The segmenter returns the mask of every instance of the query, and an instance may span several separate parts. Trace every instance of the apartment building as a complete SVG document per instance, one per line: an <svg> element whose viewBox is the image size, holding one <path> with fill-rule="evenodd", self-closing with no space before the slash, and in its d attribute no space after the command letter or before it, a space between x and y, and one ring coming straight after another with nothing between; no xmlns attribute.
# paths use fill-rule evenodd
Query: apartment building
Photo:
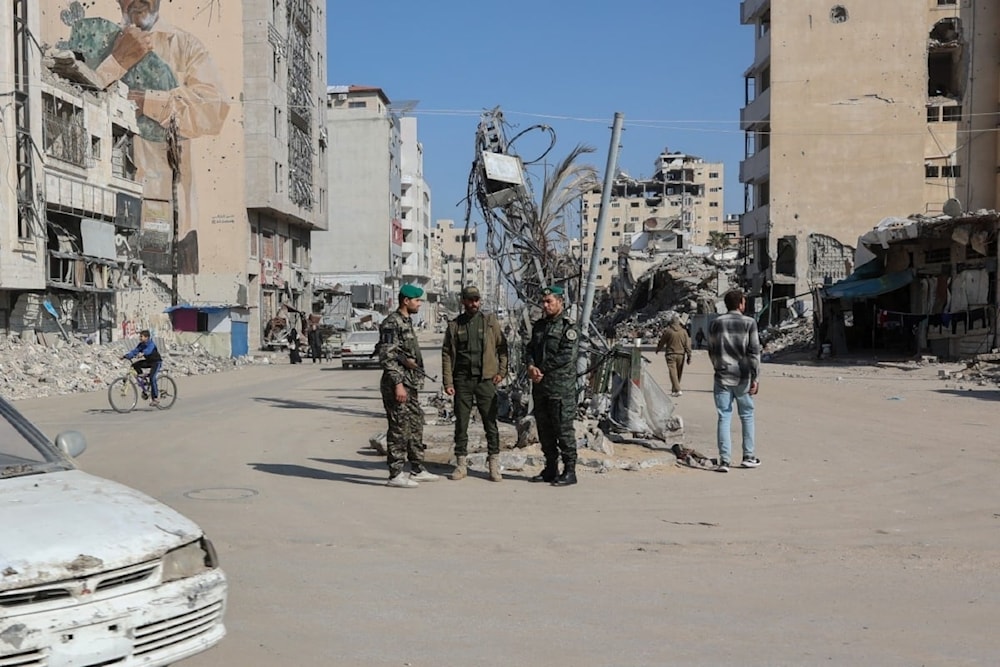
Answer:
<svg viewBox="0 0 1000 667"><path fill-rule="evenodd" d="M650 178L637 179L620 172L613 181L610 206L600 244L599 270L595 280L598 287L607 288L617 273L619 248L631 248L638 239L655 239L655 244L644 246L662 251L685 251L691 246L706 246L713 232L724 232L723 196L724 168L722 163L706 163L702 158L684 153L665 150L655 160L654 175ZM601 186L584 194L581 203L582 254L584 266L588 266L594 246L602 194Z"/></svg>
<svg viewBox="0 0 1000 667"><path fill-rule="evenodd" d="M746 142L746 156L739 168L746 195L746 210L740 223L745 257L744 276L751 293L768 299L799 299L813 287L845 277L853 268L853 249L859 237L887 216L938 215L947 209L971 211L998 208L998 120L1000 69L995 55L1000 49L1000 6L993 0L883 0L866 3L833 3L816 0L745 0L740 4L741 22L755 29L754 61L746 71L746 103L739 116Z"/></svg>
<svg viewBox="0 0 1000 667"><path fill-rule="evenodd" d="M401 222L403 237L401 250L402 256L402 281L423 287L429 300L435 296L431 278L431 223L432 201L430 185L424 180L423 163L423 144L418 140L417 119L411 116L403 116L399 118L401 143L400 157L401 173Z"/></svg>
<svg viewBox="0 0 1000 667"><path fill-rule="evenodd" d="M402 219L402 140L400 118L390 107L391 103L385 92L377 86L328 86L326 98L328 139L330 151L328 189L331 202L327 231L312 232L312 273L317 281L353 287L354 293L367 292L364 301L370 308L393 309L403 274L403 245L405 237Z"/></svg>
<svg viewBox="0 0 1000 667"><path fill-rule="evenodd" d="M248 0L222 11L215 3L205 6L176 3L129 3L126 16L117 0L92 1L42 0L22 3L37 15L33 42L76 54L75 90L51 89L48 105L55 118L46 127L76 126L83 121L87 155L82 166L58 139L49 147L74 159L54 156L59 179L71 174L103 188L121 187L139 202L118 198L111 210L60 209L59 214L99 220L127 220L136 230L112 238L119 249L127 245L146 277L139 290L117 293L118 311L113 316L123 332L147 327L160 329L167 309L166 326L213 342L214 349L243 355L260 340L263 321L279 299L308 304L309 229L325 224L325 138L322 133L322 101L325 88L325 0ZM92 96L111 93L122 88L126 109L113 109L107 137L95 123ZM137 56L119 48L119 35L130 24L147 32L153 51ZM52 213L44 222L49 231L68 228L65 220ZM45 199L50 201L56 176L47 176ZM117 173L104 174L100 165L106 155Z"/></svg>

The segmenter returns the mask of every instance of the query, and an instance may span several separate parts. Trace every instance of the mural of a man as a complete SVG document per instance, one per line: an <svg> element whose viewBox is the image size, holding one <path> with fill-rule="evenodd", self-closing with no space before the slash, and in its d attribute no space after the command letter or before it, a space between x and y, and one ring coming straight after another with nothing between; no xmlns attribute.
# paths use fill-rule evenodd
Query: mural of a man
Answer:
<svg viewBox="0 0 1000 667"><path fill-rule="evenodd" d="M144 185L142 220L144 241L159 239L143 247L167 251L172 233L172 193L173 173L168 156L168 131L175 125L180 141L179 181L178 188L179 228L178 262L180 274L198 273L197 216L189 139L220 133L229 110L219 73L208 51L195 36L164 21L160 16L160 0L116 0L121 9L121 23L115 23L103 18L83 18L79 4L75 1L63 19L73 27L68 47L82 54L86 63L94 69L106 87L120 80L129 86L129 98L135 103L139 133L135 140L134 153L137 180ZM170 270L169 254L158 266L150 267L163 273Z"/></svg>

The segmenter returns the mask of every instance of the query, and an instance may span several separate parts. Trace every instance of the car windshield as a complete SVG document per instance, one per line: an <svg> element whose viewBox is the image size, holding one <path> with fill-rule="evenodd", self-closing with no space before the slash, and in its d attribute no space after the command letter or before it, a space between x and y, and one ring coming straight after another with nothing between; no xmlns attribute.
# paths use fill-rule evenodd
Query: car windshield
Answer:
<svg viewBox="0 0 1000 667"><path fill-rule="evenodd" d="M72 464L56 450L37 429L4 400L0 398L0 480L16 476L36 474L72 468Z"/></svg>
<svg viewBox="0 0 1000 667"><path fill-rule="evenodd" d="M355 344L359 343L363 344L368 343L373 344L378 342L380 334L377 332L353 332L348 336L347 341Z"/></svg>

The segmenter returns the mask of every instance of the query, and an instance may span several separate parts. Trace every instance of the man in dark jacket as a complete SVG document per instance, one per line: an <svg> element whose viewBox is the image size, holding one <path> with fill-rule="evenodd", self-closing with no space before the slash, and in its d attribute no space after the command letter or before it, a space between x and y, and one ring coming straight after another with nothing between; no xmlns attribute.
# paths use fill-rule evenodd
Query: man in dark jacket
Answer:
<svg viewBox="0 0 1000 667"><path fill-rule="evenodd" d="M140 335L140 341L134 349L123 355L123 359L130 360L138 356L142 357L131 364L133 368L140 376L144 369L149 369L149 381L152 400L151 405L156 406L160 405L158 400L159 394L157 377L162 364L162 358L149 330L141 330Z"/></svg>
<svg viewBox="0 0 1000 667"><path fill-rule="evenodd" d="M461 293L464 312L448 324L442 347L442 374L445 393L454 397L456 466L450 478L459 481L467 476L468 428L473 402L477 405L486 435L490 479L497 482L502 481L499 460L500 446L497 419L497 385L506 377L509 361L508 346L497 317L494 313L483 314L480 310L481 296L477 287L467 285Z"/></svg>
<svg viewBox="0 0 1000 667"><path fill-rule="evenodd" d="M525 351L528 377L533 383L534 414L540 442L546 462L544 470L531 479L536 482L548 482L556 486L564 486L578 483L575 472L577 457L574 423L577 406L576 366L579 334L573 321L565 314L564 293L561 286L551 286L543 289L542 308L544 316L533 324L530 340ZM563 461L563 473L558 473L559 457Z"/></svg>

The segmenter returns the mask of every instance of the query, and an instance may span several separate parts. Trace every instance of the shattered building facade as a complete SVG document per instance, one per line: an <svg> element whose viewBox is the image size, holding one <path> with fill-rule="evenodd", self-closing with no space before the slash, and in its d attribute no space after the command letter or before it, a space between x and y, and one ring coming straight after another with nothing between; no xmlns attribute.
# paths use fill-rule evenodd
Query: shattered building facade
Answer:
<svg viewBox="0 0 1000 667"><path fill-rule="evenodd" d="M607 288L618 274L618 261L621 247L628 249L641 239L643 248L654 254L685 250L691 246L708 244L713 232L724 233L723 193L724 167L723 163L709 163L696 156L665 150L656 158L654 175L647 179L636 179L619 172L612 185L611 207L600 244L601 254L596 282L599 287ZM581 248L583 265L588 267L595 241L602 194L602 185L583 195L581 203Z"/></svg>
<svg viewBox="0 0 1000 667"><path fill-rule="evenodd" d="M12 100L0 109L7 157L0 172L0 209L4 221L0 251L0 329L5 333L58 333L64 328L98 342L111 342L118 330L116 317L123 295L142 289L144 264L138 254L139 215L142 187L137 181L132 146L139 127L124 83L101 91L94 87L93 73L80 70L72 53L49 48L44 53L37 41L41 17L34 3L20 1L5 4L0 12L0 31L5 37L0 48L0 74L13 88L3 93Z"/></svg>
<svg viewBox="0 0 1000 667"><path fill-rule="evenodd" d="M990 352L997 346L998 262L997 242L1000 218L994 211L956 217L916 218L888 218L860 238L862 264L850 277L816 291L818 333L816 341L828 344L834 354L876 349L905 355L930 354L943 359L956 359Z"/></svg>
<svg viewBox="0 0 1000 667"><path fill-rule="evenodd" d="M904 212L934 216L949 207L967 211L997 208L998 144L995 131L1000 94L1000 69L995 56L1000 44L1000 6L992 0L885 0L875 3L834 3L815 0L744 0L740 5L741 22L755 29L754 61L745 72L746 98L739 117L746 144L745 158L740 164L740 180L745 190L745 211L741 224L744 264L741 275L752 295L775 300L807 299L811 288L845 278L855 268L850 261L852 247L873 221Z"/></svg>
<svg viewBox="0 0 1000 667"><path fill-rule="evenodd" d="M83 293L63 319L79 334L91 333L86 313L97 312L102 335L129 335L141 327L207 334L218 344L213 348L242 355L260 335L260 317L266 309L268 291L304 301L308 280L309 229L325 223L325 158L317 91L325 89L325 4L323 0L251 1L221 9L154 2L121 4L115 0L35 0L11 3L0 12L3 42L5 80L20 82L19 124L36 154L35 160L18 159L22 220L35 216L47 245L43 279L28 281L38 298L46 289ZM131 60L118 47L129 24L147 33L152 50ZM165 311L183 305L183 317ZM209 311L226 313L222 318L205 317ZM42 49L53 63L42 67ZM3 279L3 286L25 283Z"/></svg>

